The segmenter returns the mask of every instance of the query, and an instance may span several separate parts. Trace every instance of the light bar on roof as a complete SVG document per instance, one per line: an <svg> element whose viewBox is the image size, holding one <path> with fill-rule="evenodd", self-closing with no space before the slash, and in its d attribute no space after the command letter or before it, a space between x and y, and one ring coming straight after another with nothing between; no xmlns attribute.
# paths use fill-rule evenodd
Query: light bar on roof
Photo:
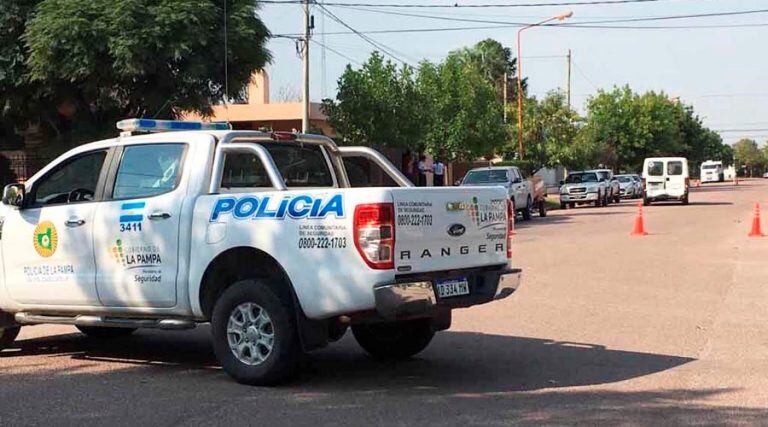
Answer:
<svg viewBox="0 0 768 427"><path fill-rule="evenodd" d="M172 120L136 119L126 119L118 122L116 126L122 131L129 132L143 131L150 132L175 131L214 130L231 130L229 123L221 122L178 121Z"/></svg>

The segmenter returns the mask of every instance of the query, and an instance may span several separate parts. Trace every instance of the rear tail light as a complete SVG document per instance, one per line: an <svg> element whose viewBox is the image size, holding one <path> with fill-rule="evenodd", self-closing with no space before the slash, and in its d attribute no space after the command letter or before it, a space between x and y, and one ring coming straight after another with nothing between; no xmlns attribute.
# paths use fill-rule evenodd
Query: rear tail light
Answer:
<svg viewBox="0 0 768 427"><path fill-rule="evenodd" d="M361 256L368 266L374 269L394 269L395 234L394 217L394 207L392 203L377 203L375 204L364 204L356 206L354 214L353 229L355 246Z"/></svg>
<svg viewBox="0 0 768 427"><path fill-rule="evenodd" d="M506 254L508 259L511 259L512 255L512 237L514 233L514 226L515 216L514 205L511 200L507 199L507 219L508 223L507 234L507 245Z"/></svg>

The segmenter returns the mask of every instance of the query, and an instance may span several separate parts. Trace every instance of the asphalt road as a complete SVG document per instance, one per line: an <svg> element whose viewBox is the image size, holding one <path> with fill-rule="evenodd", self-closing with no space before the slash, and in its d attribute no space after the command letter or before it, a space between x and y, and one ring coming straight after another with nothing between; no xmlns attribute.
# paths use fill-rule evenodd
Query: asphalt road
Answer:
<svg viewBox="0 0 768 427"><path fill-rule="evenodd" d="M0 354L0 425L108 425L236 424L243 425L440 425L557 424L638 424L767 423L768 410L768 239L747 239L754 202L760 201L768 208L768 181L754 180L735 187L727 184L706 185L691 195L691 205L661 204L645 208L648 237L629 237L637 207L629 201L603 208L582 208L551 213L549 217L518 224L514 262L524 269L524 286L508 300L456 312L452 329L437 336L431 346L415 359L402 363L373 362L359 349L349 333L342 341L310 355L302 375L289 385L272 389L241 386L228 379L215 363L205 326L189 332L140 331L133 337L102 342L86 338L68 326L25 327L16 345Z"/></svg>

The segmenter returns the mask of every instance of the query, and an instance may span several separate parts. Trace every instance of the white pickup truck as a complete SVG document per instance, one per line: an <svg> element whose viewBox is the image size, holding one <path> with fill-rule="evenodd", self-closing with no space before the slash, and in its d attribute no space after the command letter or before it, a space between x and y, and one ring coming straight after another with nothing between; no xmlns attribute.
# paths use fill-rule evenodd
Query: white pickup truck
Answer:
<svg viewBox="0 0 768 427"><path fill-rule="evenodd" d="M0 217L0 350L12 344L23 324L70 324L91 337L105 338L129 334L138 328L185 329L210 321L214 351L225 371L240 383L273 385L296 372L300 355L339 339L350 326L359 344L374 357L403 358L425 349L436 331L450 328L452 309L480 304L509 296L518 288L522 271L510 267L509 202L503 187L446 188L416 188L377 151L363 147L338 147L328 138L313 135L222 130L220 124L132 119L117 124L124 132L117 138L83 145L62 155L23 184L11 184L4 189ZM351 188L344 163L361 156L396 182L398 187ZM147 132L180 129L193 131Z"/></svg>

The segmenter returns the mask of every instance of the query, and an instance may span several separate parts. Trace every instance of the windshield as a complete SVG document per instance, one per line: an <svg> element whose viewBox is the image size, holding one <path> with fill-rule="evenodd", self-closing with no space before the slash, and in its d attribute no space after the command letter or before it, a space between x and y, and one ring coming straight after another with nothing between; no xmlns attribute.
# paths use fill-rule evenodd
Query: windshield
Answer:
<svg viewBox="0 0 768 427"><path fill-rule="evenodd" d="M569 174L565 182L570 184L573 183L581 183L598 182L597 174L592 172L588 173L579 173Z"/></svg>
<svg viewBox="0 0 768 427"><path fill-rule="evenodd" d="M619 176L618 179L619 182L623 183L627 183L632 182L632 179L630 177L626 176Z"/></svg>
<svg viewBox="0 0 768 427"><path fill-rule="evenodd" d="M703 164L702 169L708 170L706 169L716 169L722 166L718 164L706 164L708 165L704 165Z"/></svg>
<svg viewBox="0 0 768 427"><path fill-rule="evenodd" d="M464 184L474 184L497 183L504 183L508 182L507 170L497 169L499 170L483 170L471 171L467 174L462 182Z"/></svg>

